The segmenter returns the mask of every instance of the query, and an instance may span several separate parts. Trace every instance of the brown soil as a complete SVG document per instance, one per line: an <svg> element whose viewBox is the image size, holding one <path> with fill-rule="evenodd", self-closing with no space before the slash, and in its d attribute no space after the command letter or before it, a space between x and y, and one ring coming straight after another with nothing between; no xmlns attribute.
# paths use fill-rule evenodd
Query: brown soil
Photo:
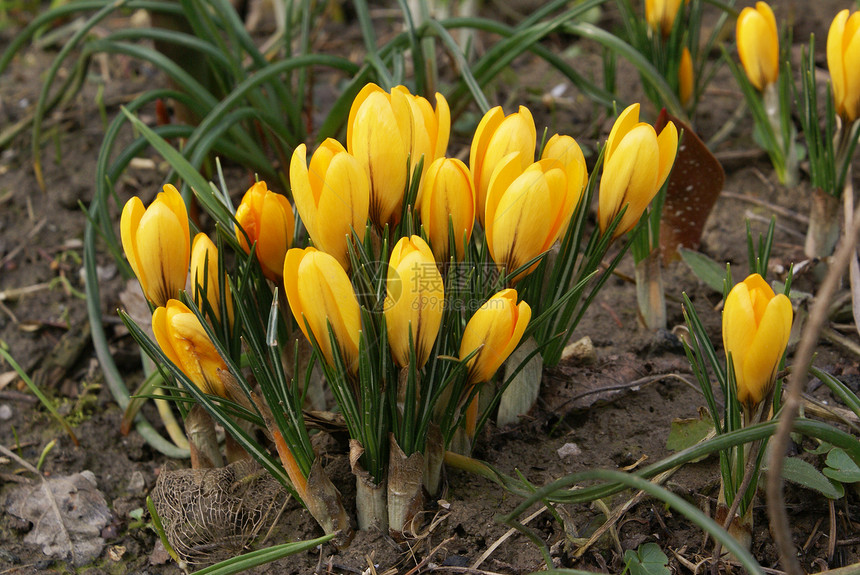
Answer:
<svg viewBox="0 0 860 575"><path fill-rule="evenodd" d="M3 377L10 368L0 361L0 442L34 465L48 442L56 440L41 469L51 477L91 469L111 509L114 521L101 533L108 543L101 557L83 573L179 573L178 568L156 551L156 535L131 519L167 462L135 433L120 435L121 413L108 392L86 333L86 303L71 288L81 291L80 258L85 217L79 205L92 199L95 160L104 131L95 102L96 84L89 81L67 109L47 119L43 156L46 191L40 191L33 174L29 132L0 154L0 340L72 420L81 445L76 446L19 381ZM651 374L690 374L683 351L671 336L647 334L638 328L633 287L621 279L611 279L578 329L577 336L591 336L599 361L590 367L566 363L545 372L540 402L518 425L486 432L475 455L508 474L519 473L538 486L570 473L598 467L616 469L669 456L666 441L672 419L694 417L704 402L700 392L674 378L586 396L583 391L622 385ZM513 509L520 500L485 479L457 470L448 470L445 499L429 509L438 519L424 537L399 546L381 534L361 533L344 552L328 546L258 569L259 573L346 573L395 572L528 573L544 566L539 548L519 533L509 537L471 571L467 570L509 529L495 519ZM674 572L688 571L672 552L694 563L709 556L713 547L695 527L654 500L645 498L618 523L616 539L605 536L577 562L570 538L588 537L605 518L598 506L559 506L556 515L544 512L528 524L550 547L557 565L619 573L623 568L622 553L654 541L669 555ZM727 170L726 189L705 229L701 250L716 260L732 262L736 279L747 271L743 219L750 216L754 233L763 232L775 205L803 215L808 211L809 183L788 189L777 184L767 161L753 143L748 122L743 121L717 150ZM569 86L564 100L551 107L542 96L563 80L527 55L487 93L491 102L530 105L540 126L574 135L588 150L609 130L607 121ZM830 520L827 500L810 491L789 487L787 497L794 533L805 569L833 568L860 561L856 527L857 497L853 492L835 503L835 555L828 554ZM23 52L0 82L0 126L10 125L32 110L42 78L58 47ZM0 573L71 572L72 566L50 559L22 540L33 526L4 512L0 517ZM140 379L139 356L115 315L122 283L109 254L100 254L102 302L114 356L133 388ZM682 290L690 295L715 340L719 342L719 295L707 289L681 264L672 264L667 271L669 326L683 323L678 303ZM722 68L706 94L696 126L705 141L724 125L742 98L727 69ZM804 40L811 31L823 41L831 16L848 3L841 1L774 0L778 18L796 19L795 41ZM684 467L668 481L668 487L713 514L719 482L714 458ZM111 59L104 98L111 117L128 96L150 87L154 72L125 60ZM804 224L801 218L780 216L772 264L801 261ZM307 513L291 503L269 543L316 537L321 533ZM856 357L822 342L816 363L856 388L860 382ZM134 169L122 184L122 200L135 193L151 199L164 176L157 157L153 168ZM755 509L754 555L763 566L779 568L763 505ZM347 501L354 489L344 454L333 445L324 459ZM619 62L620 95L630 101L642 97L634 70ZM25 474L17 463L1 457L2 500ZM580 42L580 53L568 52L582 70L597 74L602 64L593 47ZM557 35L548 44L562 53L577 41ZM580 447L581 454L560 456L557 450L570 442ZM798 277L797 289L815 291L812 277ZM612 509L632 496L627 491L604 502ZM0 50L6 47L17 30L0 31ZM244 187L243 175L234 176L237 193ZM612 26L614 10L610 7L603 25ZM632 266L626 261L620 271L632 275ZM815 394L829 401L829 394L818 388ZM60 356L72 359L58 367Z"/></svg>

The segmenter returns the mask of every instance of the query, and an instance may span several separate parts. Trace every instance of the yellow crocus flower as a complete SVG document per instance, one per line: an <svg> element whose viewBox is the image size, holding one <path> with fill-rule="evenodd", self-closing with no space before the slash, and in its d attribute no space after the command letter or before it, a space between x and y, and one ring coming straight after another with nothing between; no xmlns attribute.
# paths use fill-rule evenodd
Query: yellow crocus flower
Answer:
<svg viewBox="0 0 860 575"><path fill-rule="evenodd" d="M646 0L645 9L646 19L651 29L656 32L660 32L663 37L669 37L678 12L683 0Z"/></svg>
<svg viewBox="0 0 860 575"><path fill-rule="evenodd" d="M192 244L190 266L191 290L193 294L195 303L202 312L203 308L203 294L214 312L217 319L221 321L220 286L218 274L218 251L216 246L207 235L201 232L196 235ZM229 324L233 325L233 317L232 294L229 284L224 277L225 297Z"/></svg>
<svg viewBox="0 0 860 575"><path fill-rule="evenodd" d="M679 100L682 105L686 105L689 101L693 94L694 88L694 72L692 58L689 48L684 47L679 64L678 76L679 78Z"/></svg>
<svg viewBox="0 0 860 575"><path fill-rule="evenodd" d="M389 346L396 363L403 368L409 364L409 340L411 332L416 358L416 368L421 369L428 359L440 327L444 306L444 287L442 277L437 267L435 258L429 246L421 237L413 235L399 240L391 252L387 276L387 292L384 311L387 328Z"/></svg>
<svg viewBox="0 0 860 575"><path fill-rule="evenodd" d="M607 228L623 208L628 206L612 237L617 237L631 230L637 223L648 205L666 181L675 159L678 146L678 136L676 128L672 122L668 123L658 136L653 126L639 122L639 103L630 106L620 114L611 131L605 148L603 170L599 191L598 221L601 232L605 232Z"/></svg>
<svg viewBox="0 0 860 575"><path fill-rule="evenodd" d="M186 207L180 194L173 185L166 184L149 207L145 209L140 199L135 196L125 204L121 217L121 241L130 265L141 284L145 297L156 306L163 306L185 288L190 256L190 232Z"/></svg>
<svg viewBox="0 0 860 575"><path fill-rule="evenodd" d="M452 158L439 158L430 165L425 176L424 189L420 205L421 222L433 247L433 251L438 262L447 262L450 256L449 251L449 221L453 229L457 260L462 260L464 255L464 238L467 243L471 237L475 218L475 190L470 171L462 161Z"/></svg>
<svg viewBox="0 0 860 575"><path fill-rule="evenodd" d="M483 117L475 132L470 151L470 168L475 186L478 220L485 226L486 200L491 178L496 167L501 160L512 152L519 152L518 161L523 171L534 161L536 142L536 128L531 112L525 106L520 106L518 112L504 116L501 106L497 106L488 111Z"/></svg>
<svg viewBox="0 0 860 575"><path fill-rule="evenodd" d="M426 99L413 95L404 86L396 86L389 94L372 82L361 90L351 106L347 127L347 149L365 169L370 183L370 218L378 227L399 222L406 184L409 180L406 161L411 159L411 170L424 158L422 175L435 159L444 155L450 134L450 112L446 99L437 92L435 111Z"/></svg>
<svg viewBox="0 0 860 575"><path fill-rule="evenodd" d="M773 11L767 3L759 1L754 8L748 7L744 8L738 17L736 27L737 46L740 59L749 80L758 90L763 91L770 85L777 81L779 74L779 40L776 21Z"/></svg>
<svg viewBox="0 0 860 575"><path fill-rule="evenodd" d="M284 287L293 316L304 334L311 341L308 325L329 366L335 364L328 328L330 324L345 364L352 374L357 370L361 317L360 308L351 283L344 269L334 257L311 246L305 249L295 248L288 250L283 266Z"/></svg>
<svg viewBox="0 0 860 575"><path fill-rule="evenodd" d="M329 138L323 142L313 155L308 167L305 144L300 144L293 154L290 166L290 180L296 208L315 246L321 250L334 256L344 269L348 270L350 266L347 249L348 239L354 230L362 237L367 223L370 193L367 175L359 163L338 141Z"/></svg>
<svg viewBox="0 0 860 575"><path fill-rule="evenodd" d="M273 281L278 282L282 279L284 257L292 242L295 223L291 205L285 196L269 190L263 180L254 184L245 194L236 212L236 218L241 229L237 226L235 230L238 241L246 253L250 253L251 245L256 243L255 253L265 276ZM249 236L247 241L245 235Z"/></svg>
<svg viewBox="0 0 860 575"><path fill-rule="evenodd" d="M789 298L783 294L777 295L759 274L752 274L742 282L734 286L726 299L722 319L723 344L727 354L731 353L737 385L738 401L749 407L754 407L766 397L772 388L778 367L787 346L793 318L793 311Z"/></svg>
<svg viewBox="0 0 860 575"><path fill-rule="evenodd" d="M828 34L827 45L827 59L833 87L833 94L836 111L846 122L852 122L860 116L860 12L855 12L849 16L849 9L844 9L837 14L832 23Z"/></svg>
<svg viewBox="0 0 860 575"><path fill-rule="evenodd" d="M462 360L477 349L479 351L468 361L468 382L472 384L488 381L518 345L531 318L531 307L524 301L517 304L518 295L516 289L505 289L495 294L478 309L466 325L460 345L459 355Z"/></svg>
<svg viewBox="0 0 860 575"><path fill-rule="evenodd" d="M511 273L550 248L567 225L574 210L582 195L585 165L574 161L566 166L556 159L546 159L533 163L523 170L518 152L513 152L500 161L489 184L486 205L485 237L490 255L496 263L504 266L506 273ZM511 280L516 282L532 270L533 266Z"/></svg>
<svg viewBox="0 0 860 575"><path fill-rule="evenodd" d="M204 393L227 397L224 386L218 374L218 370L227 370L226 364L207 335L201 323L190 309L179 300L171 299L165 305L156 309L152 317L152 328L156 339L164 354Z"/></svg>

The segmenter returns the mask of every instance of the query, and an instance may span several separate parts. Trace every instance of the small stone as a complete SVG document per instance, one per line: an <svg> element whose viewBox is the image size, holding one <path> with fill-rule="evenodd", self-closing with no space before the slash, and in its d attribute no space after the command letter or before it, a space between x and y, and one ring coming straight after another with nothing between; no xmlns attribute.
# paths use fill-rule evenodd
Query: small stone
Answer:
<svg viewBox="0 0 860 575"><path fill-rule="evenodd" d="M580 365L593 365L597 363L597 355L592 341L590 337L586 336L579 340L568 345L563 349L561 357L562 361L569 361L572 363Z"/></svg>
<svg viewBox="0 0 860 575"><path fill-rule="evenodd" d="M557 450L557 452L560 458L571 457L581 455L582 451L580 447L576 443L567 443Z"/></svg>
<svg viewBox="0 0 860 575"><path fill-rule="evenodd" d="M5 421L11 418L13 414L12 410L10 406L6 404L2 404L0 407L0 420Z"/></svg>
<svg viewBox="0 0 860 575"><path fill-rule="evenodd" d="M126 488L128 493L133 494L137 494L143 492L146 486L145 479L142 472L137 470L132 473L128 484Z"/></svg>

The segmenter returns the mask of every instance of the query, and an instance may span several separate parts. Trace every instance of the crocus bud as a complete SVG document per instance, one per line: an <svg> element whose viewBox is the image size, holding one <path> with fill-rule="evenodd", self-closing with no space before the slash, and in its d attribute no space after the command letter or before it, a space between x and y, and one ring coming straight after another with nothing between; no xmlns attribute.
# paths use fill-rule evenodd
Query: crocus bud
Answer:
<svg viewBox="0 0 860 575"><path fill-rule="evenodd" d="M152 317L152 328L157 342L166 356L204 393L227 397L224 386L218 374L218 370L227 370L227 366L221 357L195 314L179 300L171 299L165 305L156 309Z"/></svg>
<svg viewBox="0 0 860 575"><path fill-rule="evenodd" d="M599 191L598 221L601 232L605 232L610 224L626 205L626 210L612 237L617 237L631 230L637 223L648 205L666 181L674 162L678 146L678 134L674 124L670 121L658 136L653 126L639 122L639 103L630 106L620 114L611 131L605 148L603 170Z"/></svg>
<svg viewBox="0 0 860 575"><path fill-rule="evenodd" d="M776 295L760 275L754 274L733 287L726 299L722 319L723 342L726 353L731 353L736 379L738 400L746 406L753 407L762 401L772 389L779 364L786 349L792 324L793 312L789 298L783 294Z"/></svg>
<svg viewBox="0 0 860 575"><path fill-rule="evenodd" d="M517 304L518 293L513 289L505 289L494 295L478 309L466 325L461 342L459 353L461 361L476 349L479 351L468 361L468 380L471 385L489 380L518 345L531 318L531 310L525 300Z"/></svg>
<svg viewBox="0 0 860 575"><path fill-rule="evenodd" d="M290 180L296 208L315 246L321 250L334 256L345 270L350 268L347 250L348 240L354 230L362 237L367 222L369 205L369 185L366 173L357 160L349 154L339 142L333 139L326 139L313 155L308 168L305 144L300 144L293 153L290 168Z"/></svg>
<svg viewBox="0 0 860 575"><path fill-rule="evenodd" d="M470 152L470 167L475 185L477 210L479 221L485 226L486 200L490 181L497 164L510 153L519 151L518 161L523 172L534 161L536 142L536 128L530 111L525 106L520 106L519 111L505 117L501 107L497 106L488 111L484 116L476 129Z"/></svg>
<svg viewBox="0 0 860 575"><path fill-rule="evenodd" d="M295 224L291 205L285 196L268 190L265 182L261 181L256 183L246 192L236 212L236 219L241 227L236 227L236 235L241 247L250 254L251 244L256 243L255 253L265 276L273 281L278 282L282 279L284 257L292 242ZM249 241L245 240L246 233Z"/></svg>
<svg viewBox="0 0 860 575"><path fill-rule="evenodd" d="M385 302L385 314L389 346L396 363L403 368L409 364L409 346L410 330L415 352L417 369L421 369L428 359L440 327L444 306L444 289L443 280L429 246L421 237L413 235L399 240L392 250L387 275L387 294Z"/></svg>
<svg viewBox="0 0 860 575"><path fill-rule="evenodd" d="M665 37L669 37L679 9L683 0L646 0L645 5L645 9L646 19L651 29Z"/></svg>
<svg viewBox="0 0 860 575"><path fill-rule="evenodd" d="M333 256L310 247L305 249L294 248L288 251L284 262L283 273L285 290L292 313L301 330L310 341L308 325L329 366L335 364L328 328L330 323L344 363L353 374L358 369L358 355L361 320L360 308L351 283L344 269Z"/></svg>
<svg viewBox="0 0 860 575"><path fill-rule="evenodd" d="M121 217L121 239L124 251L132 268L140 283L146 298L156 306L164 306L169 299L176 297L185 286L190 256L190 233L186 207L181 196L174 186L166 184L147 210L138 197L131 198L124 207Z"/></svg>
<svg viewBox="0 0 860 575"><path fill-rule="evenodd" d="M739 57L749 80L759 91L764 91L767 86L776 82L779 74L779 40L775 16L769 5L764 2L759 1L754 8L748 7L744 8L738 17L736 27L736 35Z"/></svg>
<svg viewBox="0 0 860 575"><path fill-rule="evenodd" d="M370 185L370 218L376 225L395 224L399 221L406 184L409 180L406 161L411 158L411 169L415 167L423 155L425 171L435 158L443 156L447 147L450 130L450 113L447 102L441 94L436 95L436 107L435 112L427 100L413 95L403 86L395 87L389 94L373 83L364 87L358 94L351 107L347 127L347 148L366 171Z"/></svg>
<svg viewBox="0 0 860 575"><path fill-rule="evenodd" d="M204 294L217 319L221 321L221 285L218 274L218 249L205 233L198 233L195 237L192 244L190 271L194 301L198 308L203 310ZM224 277L225 297L229 323L232 326L233 320L232 292L228 283Z"/></svg>
<svg viewBox="0 0 860 575"><path fill-rule="evenodd" d="M504 266L506 274L510 274L551 247L567 224L582 194L584 165L574 161L565 166L557 159L546 159L532 164L522 171L518 152L513 152L500 161L489 184L486 207L485 237L490 255L496 263ZM511 280L515 283L536 266L532 266Z"/></svg>
<svg viewBox="0 0 860 575"><path fill-rule="evenodd" d="M694 74L692 58L689 48L684 47L679 64L678 76L679 82L679 100L682 105L686 105L689 101L693 94L694 88Z"/></svg>
<svg viewBox="0 0 860 575"><path fill-rule="evenodd" d="M424 189L420 205L421 222L433 247L433 251L438 262L446 262L449 258L449 220L452 225L455 243L457 260L462 260L464 255L464 241L469 242L473 228L475 216L475 191L470 171L461 160L450 158L439 158L430 165L425 176Z"/></svg>
<svg viewBox="0 0 860 575"><path fill-rule="evenodd" d="M852 122L860 116L860 12L855 12L849 16L849 9L844 9L837 14L832 23L829 32L827 42L827 58L833 89L833 94L836 111L845 121Z"/></svg>

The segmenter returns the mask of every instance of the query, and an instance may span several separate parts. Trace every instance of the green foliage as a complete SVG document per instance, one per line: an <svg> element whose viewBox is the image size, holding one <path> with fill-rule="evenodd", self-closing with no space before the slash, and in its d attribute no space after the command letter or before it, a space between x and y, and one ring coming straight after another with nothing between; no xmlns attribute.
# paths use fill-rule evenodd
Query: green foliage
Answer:
<svg viewBox="0 0 860 575"><path fill-rule="evenodd" d="M840 482L829 480L827 474L820 471L811 464L799 458L793 457L786 457L783 462L783 468L782 475L784 479L795 483L818 492L828 498L833 499L841 498L844 494L844 488ZM845 455L846 459L851 460Z"/></svg>
<svg viewBox="0 0 860 575"><path fill-rule="evenodd" d="M668 567L668 558L656 543L646 543L639 546L637 550L627 550L624 555L625 569L622 573L622 575L628 572L632 575L669 575L671 572Z"/></svg>

